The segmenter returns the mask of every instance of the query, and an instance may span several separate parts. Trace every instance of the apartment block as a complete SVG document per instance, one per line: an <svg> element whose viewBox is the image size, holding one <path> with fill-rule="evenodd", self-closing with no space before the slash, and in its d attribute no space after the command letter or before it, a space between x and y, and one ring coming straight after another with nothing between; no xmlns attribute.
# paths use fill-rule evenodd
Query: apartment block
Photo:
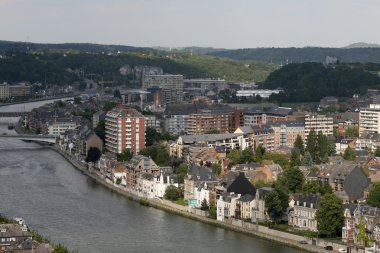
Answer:
<svg viewBox="0 0 380 253"><path fill-rule="evenodd" d="M183 100L183 85L184 83L182 75L144 75L142 81L142 90L150 90L154 89L155 90L153 95L155 98L159 98L160 101L154 103L158 103L162 106L169 104L178 102Z"/></svg>
<svg viewBox="0 0 380 253"><path fill-rule="evenodd" d="M292 113L292 108L282 107L278 107L277 105L268 103L266 104L260 104L253 107L252 107L244 113L244 126L257 125L259 125L271 123L279 121L286 121L291 119L289 118Z"/></svg>
<svg viewBox="0 0 380 253"><path fill-rule="evenodd" d="M271 124L271 126L274 132L274 145L275 149L282 147L293 147L295 141L298 135L301 136L302 140L306 139L305 138L305 127L303 123L298 121L287 121L283 122L276 122Z"/></svg>
<svg viewBox="0 0 380 253"><path fill-rule="evenodd" d="M126 149L130 149L133 154L138 154L140 150L145 147L145 119L143 115L136 110L132 108L125 106L119 106L114 109L110 111L106 114L106 146L108 150L113 153L122 153Z"/></svg>
<svg viewBox="0 0 380 253"><path fill-rule="evenodd" d="M332 136L333 134L333 117L329 117L324 115L312 114L314 115L306 115L305 120L305 138L306 140L308 136L311 131L312 130L313 130L317 133L321 131L324 135L328 136Z"/></svg>
<svg viewBox="0 0 380 253"><path fill-rule="evenodd" d="M9 85L6 83L2 83L4 84L0 84L0 99L4 99L10 97Z"/></svg>
<svg viewBox="0 0 380 253"><path fill-rule="evenodd" d="M362 108L360 109L359 118L359 134L361 134L365 131L380 133L380 104L369 104L371 105L367 108Z"/></svg>

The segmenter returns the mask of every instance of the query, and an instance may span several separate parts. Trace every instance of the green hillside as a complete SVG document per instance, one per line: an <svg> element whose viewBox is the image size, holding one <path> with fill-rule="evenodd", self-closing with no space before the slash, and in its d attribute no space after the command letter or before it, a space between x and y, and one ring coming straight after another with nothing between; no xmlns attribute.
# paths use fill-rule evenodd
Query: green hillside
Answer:
<svg viewBox="0 0 380 253"><path fill-rule="evenodd" d="M2 59L0 59L0 82L8 82L10 83L20 81L43 82L58 84L68 84L80 80L85 77L90 77L99 80L111 80L118 84L128 83L132 85L133 77L125 77L120 74L119 69L126 64L132 67L140 65L162 67L165 73L176 74L182 74L187 78L225 78L226 80L243 81L262 81L277 67L272 64L249 62L243 62L208 56L192 56L185 54L167 55L155 51L151 52L134 52L115 54L91 53L82 53L78 52L72 53L59 53L55 50L46 50L42 52L26 53L10 53L4 54Z"/></svg>

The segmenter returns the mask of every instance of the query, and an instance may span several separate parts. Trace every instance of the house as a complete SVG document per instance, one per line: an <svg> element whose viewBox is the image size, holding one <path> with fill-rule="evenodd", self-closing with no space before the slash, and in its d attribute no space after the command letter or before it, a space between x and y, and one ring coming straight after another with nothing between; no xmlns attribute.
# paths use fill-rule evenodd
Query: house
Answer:
<svg viewBox="0 0 380 253"><path fill-rule="evenodd" d="M251 220L252 218L252 210L255 205L255 196L250 194L245 194L236 200L235 218L237 219L246 220Z"/></svg>
<svg viewBox="0 0 380 253"><path fill-rule="evenodd" d="M149 173L158 176L160 172L160 169L151 158L140 155L135 155L130 161L127 165L126 177L127 181L127 186L133 188L137 185L137 180L140 176L141 173Z"/></svg>
<svg viewBox="0 0 380 253"><path fill-rule="evenodd" d="M288 215L288 225L298 229L314 231L317 232L317 224L316 215L317 209L321 199L321 196L316 194L310 194L306 195L295 193L293 197L289 204L290 208Z"/></svg>
<svg viewBox="0 0 380 253"><path fill-rule="evenodd" d="M349 146L351 149L355 149L355 144L356 140L347 138L343 139L342 139L335 143L336 153L338 155L342 153L342 155Z"/></svg>
<svg viewBox="0 0 380 253"><path fill-rule="evenodd" d="M263 187L261 188L260 188L256 191L254 207L253 205L252 209L252 222L265 221L268 219L267 212L266 214L265 199L265 195L274 190L273 188L269 187Z"/></svg>
<svg viewBox="0 0 380 253"><path fill-rule="evenodd" d="M374 152L376 151L377 147L380 147L380 134L376 132L374 132L364 131L357 140L355 146L356 149L359 150L368 150Z"/></svg>
<svg viewBox="0 0 380 253"><path fill-rule="evenodd" d="M22 225L18 224L0 224L0 252L4 252L10 247L13 245L18 244L25 240L29 239L33 239L32 238L26 227Z"/></svg>
<svg viewBox="0 0 380 253"><path fill-rule="evenodd" d="M318 180L324 183L329 183L335 193L342 199L345 204L351 201L356 201L362 199L364 196L364 192L370 184L370 181L359 165L352 163L345 162L332 165L323 165L319 173Z"/></svg>
<svg viewBox="0 0 380 253"><path fill-rule="evenodd" d="M373 236L375 245L375 250L380 251L380 223L378 223L374 228L373 232Z"/></svg>
<svg viewBox="0 0 380 253"><path fill-rule="evenodd" d="M380 209L378 208L367 205L355 204L349 204L345 206L344 216L345 218L344 226L342 229L342 240L345 242L357 242L357 238L359 231L359 227L360 223L364 222L366 232L369 237L375 236L375 231L376 227L380 221Z"/></svg>
<svg viewBox="0 0 380 253"><path fill-rule="evenodd" d="M225 221L233 217L234 217L236 208L237 199L241 197L241 195L227 192L222 193L217 201L217 220L220 221Z"/></svg>
<svg viewBox="0 0 380 253"><path fill-rule="evenodd" d="M161 198L163 198L165 194L166 188L171 185L172 185L178 188L179 187L177 175L168 174L164 174L161 170L160 177L156 176L155 179L153 187L154 197Z"/></svg>
<svg viewBox="0 0 380 253"><path fill-rule="evenodd" d="M218 183L219 182L215 175L210 168L199 166L195 164L191 164L189 168L187 176L184 180L184 198L185 200L189 200L189 204L193 205L197 205L193 202L196 202L196 194L195 190L200 186L204 186L205 183L208 184Z"/></svg>

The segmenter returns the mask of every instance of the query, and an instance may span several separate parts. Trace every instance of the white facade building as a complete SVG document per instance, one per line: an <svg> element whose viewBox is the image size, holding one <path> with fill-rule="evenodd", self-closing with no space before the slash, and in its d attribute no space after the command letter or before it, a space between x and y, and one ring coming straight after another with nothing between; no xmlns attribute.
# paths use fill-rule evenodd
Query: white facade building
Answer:
<svg viewBox="0 0 380 253"><path fill-rule="evenodd" d="M57 136L65 132L65 131L75 129L77 126L76 122L71 120L66 120L68 121L63 120L63 121L50 122L48 128L48 134L51 135Z"/></svg>
<svg viewBox="0 0 380 253"><path fill-rule="evenodd" d="M329 117L324 115L319 115L316 114L312 115L306 115L305 120L305 138L306 140L311 130L314 130L317 134L321 131L324 135L328 136L332 136L333 134L333 117Z"/></svg>
<svg viewBox="0 0 380 253"><path fill-rule="evenodd" d="M361 134L365 131L380 133L380 104L370 104L369 108L363 108L360 110L359 117L359 134Z"/></svg>

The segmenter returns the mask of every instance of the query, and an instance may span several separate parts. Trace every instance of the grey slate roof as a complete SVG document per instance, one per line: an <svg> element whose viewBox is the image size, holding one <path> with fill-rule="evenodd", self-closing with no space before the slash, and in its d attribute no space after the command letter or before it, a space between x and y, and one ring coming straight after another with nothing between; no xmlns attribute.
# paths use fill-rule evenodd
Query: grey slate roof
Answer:
<svg viewBox="0 0 380 253"><path fill-rule="evenodd" d="M276 127L282 127L280 126L284 125L288 127L303 127L305 126L304 123L303 123L299 121L277 121L272 123L271 122L271 126Z"/></svg>
<svg viewBox="0 0 380 253"><path fill-rule="evenodd" d="M182 139L184 143L190 143L188 144L199 142L204 142L209 141L211 142L223 140L233 138L235 138L242 135L243 134L206 134L202 135L187 135L181 136Z"/></svg>
<svg viewBox="0 0 380 253"><path fill-rule="evenodd" d="M270 187L263 187L258 189L259 199L264 199L266 194L274 190L274 188Z"/></svg>
<svg viewBox="0 0 380 253"><path fill-rule="evenodd" d="M367 178L362 170L359 166L356 166L346 178L343 186L344 190L348 196L350 200L356 200L361 199L364 195L364 190L368 187L370 183L370 179Z"/></svg>
<svg viewBox="0 0 380 253"><path fill-rule="evenodd" d="M208 168L196 165L197 164L192 164L189 169L188 174L189 175L191 175L194 181L199 182L218 181L214 173Z"/></svg>
<svg viewBox="0 0 380 253"><path fill-rule="evenodd" d="M307 195L300 193L295 193L293 197L294 197L295 205L300 206L304 206L304 203L306 203L306 207L307 207L311 208L311 204L313 204L313 208L317 208L321 200L321 196L317 194L307 194Z"/></svg>
<svg viewBox="0 0 380 253"><path fill-rule="evenodd" d="M243 202L250 202L254 200L256 198L252 195L250 194L246 194L242 196L238 199L236 200Z"/></svg>

